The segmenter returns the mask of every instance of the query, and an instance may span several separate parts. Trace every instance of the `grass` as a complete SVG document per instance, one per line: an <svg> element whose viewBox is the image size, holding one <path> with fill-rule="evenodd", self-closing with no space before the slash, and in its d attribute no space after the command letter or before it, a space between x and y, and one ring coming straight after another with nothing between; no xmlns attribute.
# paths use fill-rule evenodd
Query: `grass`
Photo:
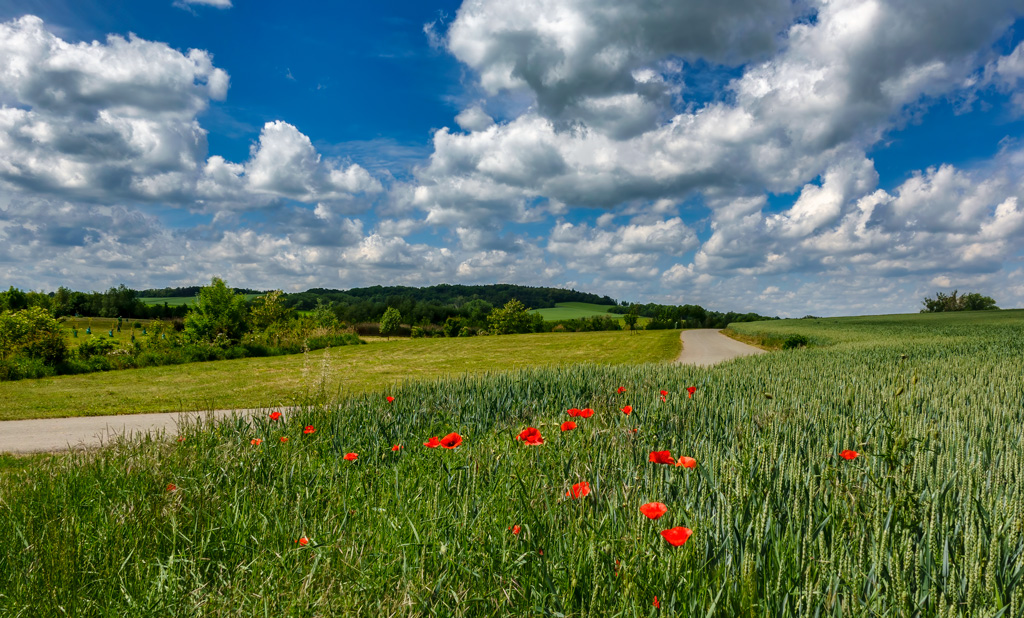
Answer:
<svg viewBox="0 0 1024 618"><path fill-rule="evenodd" d="M197 296L191 296L189 297L141 297L138 299L147 305L154 306L161 306L165 304L172 307L184 305L190 305L196 303ZM250 301L263 295L260 294L245 294L244 296L246 301Z"/></svg>
<svg viewBox="0 0 1024 618"><path fill-rule="evenodd" d="M133 335L139 338L143 336L143 328L149 329L155 320L143 319L126 319L121 322L121 331L118 331L118 322L116 318L65 318L63 323L69 345L73 349L85 341L92 337L111 339L119 345L130 343ZM132 327L136 323L142 324L139 328ZM91 329L91 334L86 333L87 329ZM77 336L73 333L77 330ZM112 331L113 337L109 337Z"/></svg>
<svg viewBox="0 0 1024 618"><path fill-rule="evenodd" d="M608 310L615 305L602 305L589 303L575 302L568 302L566 303L557 303L554 308L545 308L532 310L532 313L538 313L547 321L565 320L590 317L597 315L608 315Z"/></svg>
<svg viewBox="0 0 1024 618"><path fill-rule="evenodd" d="M677 357L680 349L679 331L653 331L630 335L624 332L553 333L488 337L428 339L394 339L363 346L348 346L300 355L242 359L136 369L0 383L0 395L5 405L0 408L0 420L171 411L238 408L291 404L312 386L334 393L360 393L391 388L407 380L423 380L462 373L511 370L524 367L591 362L606 364L622 364L665 361Z"/></svg>
<svg viewBox="0 0 1024 618"><path fill-rule="evenodd" d="M389 404L380 393L353 395L331 405L310 404L283 422L238 419L188 429L182 442L119 443L108 449L65 455L0 475L0 615L23 616L698 616L1018 617L1024 604L1024 386L1018 361L1024 353L1024 324L1013 315L900 317L742 326L746 332L815 334L817 346L739 359L711 368L668 365L568 365L416 381L386 389L396 400ZM655 449L696 458L695 470L650 463ZM596 410L573 431L558 430L570 406ZM423 448L423 441L458 431L464 443L453 450ZM682 525L694 532L684 546L672 547L658 533ZM640 515L640 504L664 502L669 512L655 522ZM545 444L529 447L514 438L528 426L540 429ZM578 500L565 497L573 484L589 482L590 494ZM860 453L853 461L837 456L847 448ZM387 344L360 349L403 350Z"/></svg>

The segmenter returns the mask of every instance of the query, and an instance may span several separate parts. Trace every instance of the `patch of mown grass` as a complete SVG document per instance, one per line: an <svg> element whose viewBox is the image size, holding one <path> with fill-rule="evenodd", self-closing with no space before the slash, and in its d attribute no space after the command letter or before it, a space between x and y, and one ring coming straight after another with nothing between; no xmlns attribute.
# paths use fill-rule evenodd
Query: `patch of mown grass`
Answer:
<svg viewBox="0 0 1024 618"><path fill-rule="evenodd" d="M405 381L426 379L469 372L505 371L525 367L590 362L606 364L632 364L673 360L680 352L679 331L653 331L630 335L625 332L555 333L464 338L424 339L394 339L361 346L347 346L297 355L217 361L0 383L0 395L5 403L0 409L0 420L154 412L257 407L293 404L312 388L331 393L359 393L389 388Z"/></svg>
<svg viewBox="0 0 1024 618"><path fill-rule="evenodd" d="M655 615L655 595L665 616L1008 616L1024 605L1022 574L1024 389L1018 365L1024 350L1024 323L994 325L951 321L928 338L902 326L835 338L825 347L743 358L712 368L660 364L622 365L580 364L412 381L324 405L313 402L279 421L235 419L186 429L182 442L122 443L1 475L0 615L153 616L624 616ZM656 449L696 458L695 470L649 462ZM424 448L423 441L457 431L464 443L453 450ZM681 548L668 545L659 533L681 525L694 532ZM596 411L571 431L558 430L572 407ZM638 511L645 502L664 502L668 514L653 522ZM539 428L545 443L530 447L515 439L526 426ZM565 493L580 481L590 483L590 495L570 500ZM852 461L838 456L845 449L859 453Z"/></svg>

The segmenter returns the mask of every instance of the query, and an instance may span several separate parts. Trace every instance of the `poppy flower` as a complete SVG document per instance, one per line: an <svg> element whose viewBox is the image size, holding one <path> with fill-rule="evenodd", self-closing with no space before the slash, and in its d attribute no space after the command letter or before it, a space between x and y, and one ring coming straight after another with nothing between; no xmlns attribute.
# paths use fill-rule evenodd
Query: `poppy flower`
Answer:
<svg viewBox="0 0 1024 618"><path fill-rule="evenodd" d="M347 453L344 457L344 459L350 461L354 461L358 458L358 454L353 452L351 453Z"/></svg>
<svg viewBox="0 0 1024 618"><path fill-rule="evenodd" d="M668 391L666 390L660 390L659 394L663 397L667 397L668 393Z"/></svg>
<svg viewBox="0 0 1024 618"><path fill-rule="evenodd" d="M166 487L166 491L169 492L173 492L177 490L178 488L175 484L171 483L167 483L169 484Z"/></svg>
<svg viewBox="0 0 1024 618"><path fill-rule="evenodd" d="M299 544L300 546L304 546L308 545L309 541L310 540L306 537L300 537L300 538L294 541L294 542Z"/></svg>
<svg viewBox="0 0 1024 618"><path fill-rule="evenodd" d="M275 411L271 413L269 417L271 421L275 421L279 420L281 416L281 412L279 411Z"/></svg>
<svg viewBox="0 0 1024 618"><path fill-rule="evenodd" d="M443 437L440 441L440 446L447 449L453 449L459 446L462 442L462 437L457 433L453 432Z"/></svg>
<svg viewBox="0 0 1024 618"><path fill-rule="evenodd" d="M851 450L844 450L839 453L839 456L847 460L852 460L859 456L858 452Z"/></svg>
<svg viewBox="0 0 1024 618"><path fill-rule="evenodd" d="M185 441L185 437L184 436L180 436L178 439L178 442L183 442Z"/></svg>
<svg viewBox="0 0 1024 618"><path fill-rule="evenodd" d="M518 535L520 533L521 529L519 525L515 525L509 528L512 532L514 535Z"/></svg>
<svg viewBox="0 0 1024 618"><path fill-rule="evenodd" d="M576 499L584 497L590 493L590 487L588 482L581 482L573 485L570 491L566 491L566 496Z"/></svg>
<svg viewBox="0 0 1024 618"><path fill-rule="evenodd" d="M404 448L403 446L399 444L396 444L391 447L391 451L397 451L400 449Z"/></svg>
<svg viewBox="0 0 1024 618"><path fill-rule="evenodd" d="M624 386L620 386L617 390L617 393L622 394L626 392L626 388Z"/></svg>
<svg viewBox="0 0 1024 618"><path fill-rule="evenodd" d="M427 442L423 443L423 445L429 448L435 448L441 445L439 438L435 436L430 438Z"/></svg>
<svg viewBox="0 0 1024 618"><path fill-rule="evenodd" d="M577 408L571 408L567 410L567 414L572 417L576 417L580 416L580 412L582 412Z"/></svg>
<svg viewBox="0 0 1024 618"><path fill-rule="evenodd" d="M646 517L652 520L655 520L663 516L667 511L667 507L665 504L657 502L652 502L640 506L639 509Z"/></svg>
<svg viewBox="0 0 1024 618"><path fill-rule="evenodd" d="M251 445L259 446L262 442L262 439L258 438L253 438L250 442Z"/></svg>
<svg viewBox="0 0 1024 618"><path fill-rule="evenodd" d="M391 403L396 399L392 396L388 396L387 395L386 400L388 403Z"/></svg>
<svg viewBox="0 0 1024 618"><path fill-rule="evenodd" d="M696 388L695 386L691 386L686 389L688 394L688 398L692 398L697 389Z"/></svg>
<svg viewBox="0 0 1024 618"><path fill-rule="evenodd" d="M579 416L583 418L589 418L594 415L594 410L589 408L585 408L581 410Z"/></svg>
<svg viewBox="0 0 1024 618"><path fill-rule="evenodd" d="M529 445L538 445L543 444L543 439L539 430L533 427L529 427L518 434L517 439L524 442Z"/></svg>
<svg viewBox="0 0 1024 618"><path fill-rule="evenodd" d="M685 527L677 527L662 531L660 533L668 543L676 547L683 545L690 537L693 531Z"/></svg>
<svg viewBox="0 0 1024 618"><path fill-rule="evenodd" d="M671 456L669 450L665 450L663 451L654 451L649 454L649 461L655 463L672 465L675 461Z"/></svg>
<svg viewBox="0 0 1024 618"><path fill-rule="evenodd" d="M667 397L665 396L661 396L660 399L663 402L667 402Z"/></svg>
<svg viewBox="0 0 1024 618"><path fill-rule="evenodd" d="M565 421L560 427L562 432L570 430L573 430L577 428L577 424L572 421Z"/></svg>
<svg viewBox="0 0 1024 618"><path fill-rule="evenodd" d="M630 433L634 433L634 434L638 432L639 430L639 428L632 428L632 429L628 431L630 431Z"/></svg>
<svg viewBox="0 0 1024 618"><path fill-rule="evenodd" d="M313 425L308 425L304 427L303 432L305 434L311 434L315 433L316 429Z"/></svg>
<svg viewBox="0 0 1024 618"><path fill-rule="evenodd" d="M680 456L675 466L685 467L691 469L695 469L696 465L696 460L690 457Z"/></svg>
<svg viewBox="0 0 1024 618"><path fill-rule="evenodd" d="M656 609L660 609L660 604L657 596L655 595L653 599L653 605Z"/></svg>
<svg viewBox="0 0 1024 618"><path fill-rule="evenodd" d="M289 438L285 436L281 436L279 439L279 440L281 443L285 443L289 441Z"/></svg>
<svg viewBox="0 0 1024 618"><path fill-rule="evenodd" d="M628 415L632 413L633 409L631 405L625 405L621 410L624 414Z"/></svg>

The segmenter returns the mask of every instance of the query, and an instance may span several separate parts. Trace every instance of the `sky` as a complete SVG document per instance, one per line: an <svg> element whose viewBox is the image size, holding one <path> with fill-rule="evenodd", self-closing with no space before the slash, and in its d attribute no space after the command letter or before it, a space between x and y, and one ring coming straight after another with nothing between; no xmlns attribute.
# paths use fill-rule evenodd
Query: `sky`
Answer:
<svg viewBox="0 0 1024 618"><path fill-rule="evenodd" d="M924 297L956 290L990 295L1004 308L1024 306L1024 0L508 0L339 2L220 0L0 0L0 286L36 290L102 290L121 284L138 289L205 284L216 275L236 287L300 291L313 287L506 283L573 288L632 302L658 302L793 317L917 312Z"/></svg>

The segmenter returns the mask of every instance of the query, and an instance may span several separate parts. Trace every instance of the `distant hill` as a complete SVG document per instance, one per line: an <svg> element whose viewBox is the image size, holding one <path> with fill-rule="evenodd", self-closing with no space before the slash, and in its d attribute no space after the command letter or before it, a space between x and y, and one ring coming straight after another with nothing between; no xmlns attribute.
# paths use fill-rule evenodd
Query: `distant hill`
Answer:
<svg viewBox="0 0 1024 618"><path fill-rule="evenodd" d="M513 298L534 309L555 307L557 303L574 302L604 305L617 305L616 301L610 297L559 288L525 286L510 284L464 285L441 284L427 287L387 286L375 286L345 290L313 288L304 292L285 295L285 303L301 311L315 308L318 298L325 302L338 302L349 304L361 302L378 303L395 306L411 300L417 303L432 303L440 305L460 305L473 300L482 300L494 306L501 306Z"/></svg>

